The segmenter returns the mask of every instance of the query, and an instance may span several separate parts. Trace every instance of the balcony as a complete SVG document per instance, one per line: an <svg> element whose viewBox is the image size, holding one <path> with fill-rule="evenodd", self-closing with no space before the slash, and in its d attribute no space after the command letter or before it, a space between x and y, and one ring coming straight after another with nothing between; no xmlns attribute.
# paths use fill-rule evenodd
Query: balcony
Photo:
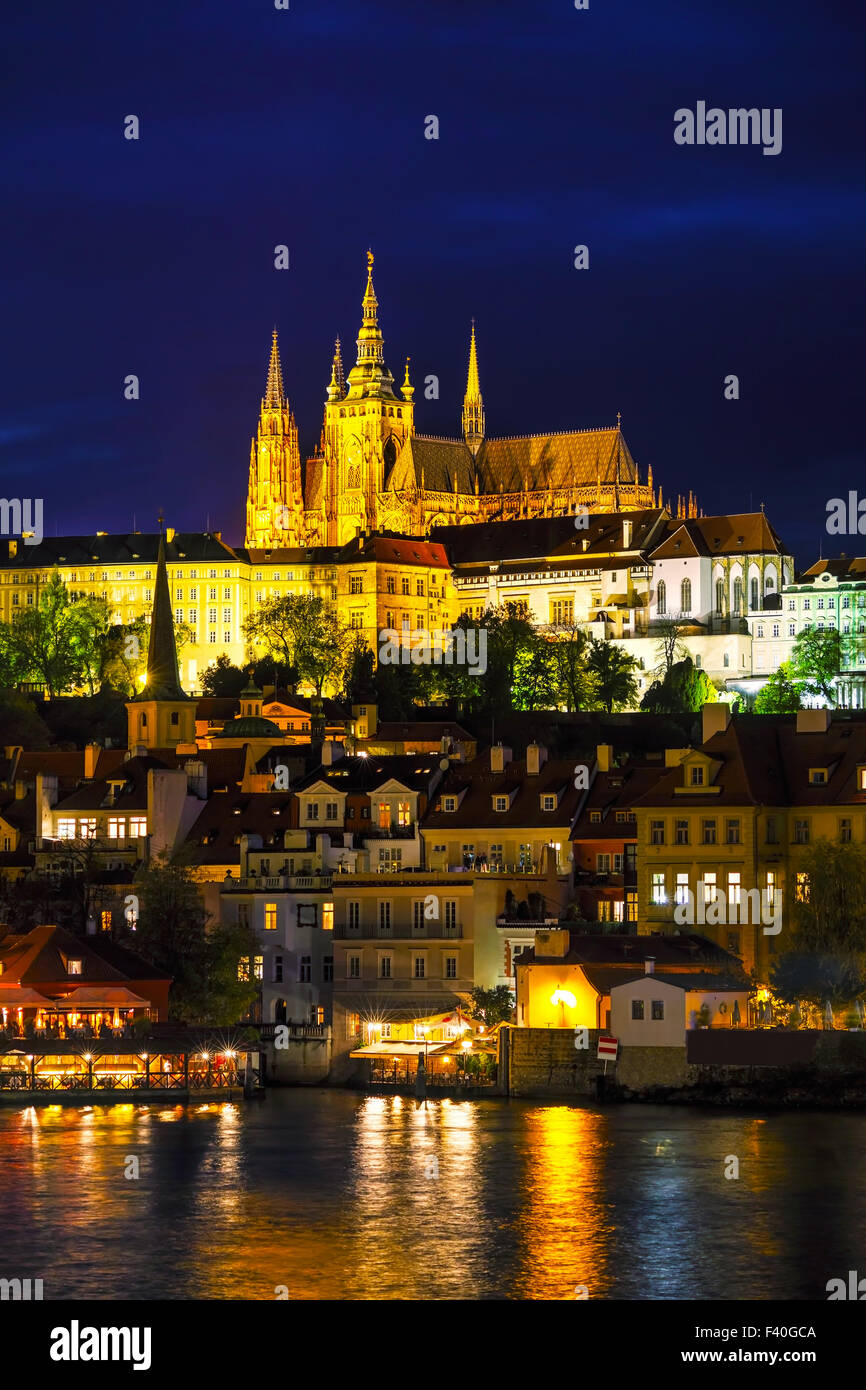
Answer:
<svg viewBox="0 0 866 1390"><path fill-rule="evenodd" d="M237 879L233 878L224 880L222 887L222 892L282 891L286 892L309 891L317 891L330 892L332 884L332 873L312 873L310 874L287 874L262 876L252 875Z"/></svg>

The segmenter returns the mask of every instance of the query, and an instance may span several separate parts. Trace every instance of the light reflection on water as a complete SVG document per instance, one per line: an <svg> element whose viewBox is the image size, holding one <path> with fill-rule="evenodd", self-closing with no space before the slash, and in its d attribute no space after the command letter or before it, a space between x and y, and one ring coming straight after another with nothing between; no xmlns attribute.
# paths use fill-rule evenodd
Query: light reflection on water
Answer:
<svg viewBox="0 0 866 1390"><path fill-rule="evenodd" d="M276 1285L287 1285L292 1299L573 1299L576 1285L586 1285L591 1299L826 1298L825 1281L866 1263L859 1237L866 1214L866 1183L860 1163L866 1117L854 1114L755 1114L643 1106L577 1107L497 1100L428 1102L334 1091L271 1091L264 1102L178 1106L50 1107L0 1110L5 1218L1 1276L43 1278L46 1298L273 1298ZM723 1176L730 1155L739 1157L739 1179ZM140 1179L123 1176L131 1156L139 1158Z"/></svg>

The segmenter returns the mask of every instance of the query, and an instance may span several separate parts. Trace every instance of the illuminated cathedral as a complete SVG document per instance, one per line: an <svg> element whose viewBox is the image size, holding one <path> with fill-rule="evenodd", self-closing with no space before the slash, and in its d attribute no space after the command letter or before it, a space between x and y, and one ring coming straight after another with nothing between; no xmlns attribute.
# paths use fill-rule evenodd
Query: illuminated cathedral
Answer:
<svg viewBox="0 0 866 1390"><path fill-rule="evenodd" d="M385 362L373 276L373 255L370 251L355 365L344 375L340 339L336 342L319 446L302 464L299 450L297 426L285 392L276 329L273 334L266 388L251 451L245 544L252 550L323 545L341 546L361 532L393 532L422 538L438 525L573 514L583 507L592 512L633 511L662 505L654 493L651 467L643 484L618 422L609 428L503 438L487 437L474 325L471 332L467 381L459 437L450 440L417 434L409 358L399 391Z"/></svg>

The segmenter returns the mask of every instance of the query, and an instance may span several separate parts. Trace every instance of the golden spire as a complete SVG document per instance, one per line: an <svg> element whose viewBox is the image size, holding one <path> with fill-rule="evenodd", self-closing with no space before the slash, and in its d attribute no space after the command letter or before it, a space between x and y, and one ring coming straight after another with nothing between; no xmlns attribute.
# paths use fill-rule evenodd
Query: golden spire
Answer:
<svg viewBox="0 0 866 1390"><path fill-rule="evenodd" d="M345 380L341 355L341 346L339 335L335 341L335 349L332 366L332 373L327 389L329 402L342 399L345 394Z"/></svg>
<svg viewBox="0 0 866 1390"><path fill-rule="evenodd" d="M470 350L467 383L462 412L462 427L465 440L472 453L476 455L484 439L485 423L484 410L479 378L475 329L475 321L473 317L471 325Z"/></svg>
<svg viewBox="0 0 866 1390"><path fill-rule="evenodd" d="M407 356L406 360L404 381L401 387L401 392L404 399L408 401L412 401L414 394L414 388L411 383L409 374L410 370L410 364L411 358Z"/></svg>
<svg viewBox="0 0 866 1390"><path fill-rule="evenodd" d="M357 340L357 351L356 366L348 373L348 398L371 397L394 399L393 378L384 363L384 342L378 323L378 304L372 278L374 259L372 251L367 251L367 280L362 303L362 324Z"/></svg>
<svg viewBox="0 0 866 1390"><path fill-rule="evenodd" d="M279 351L277 329L275 325L272 335L272 342L265 395L263 402L264 408L279 409L285 408L286 403Z"/></svg>

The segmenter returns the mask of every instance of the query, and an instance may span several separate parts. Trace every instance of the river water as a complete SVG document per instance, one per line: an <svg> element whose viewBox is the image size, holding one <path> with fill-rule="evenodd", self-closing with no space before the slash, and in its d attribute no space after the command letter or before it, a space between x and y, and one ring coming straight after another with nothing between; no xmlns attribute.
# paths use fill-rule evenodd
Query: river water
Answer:
<svg viewBox="0 0 866 1390"><path fill-rule="evenodd" d="M866 1266L866 1115L825 1113L760 1114L637 1105L575 1106L494 1099L426 1102L332 1090L271 1090L263 1101L177 1106L48 1107L0 1110L0 1154L4 1216L0 1277L43 1278L45 1299L273 1299L279 1287L296 1299L573 1299L582 1285L590 1298L635 1300L826 1299L826 1280Z"/></svg>

